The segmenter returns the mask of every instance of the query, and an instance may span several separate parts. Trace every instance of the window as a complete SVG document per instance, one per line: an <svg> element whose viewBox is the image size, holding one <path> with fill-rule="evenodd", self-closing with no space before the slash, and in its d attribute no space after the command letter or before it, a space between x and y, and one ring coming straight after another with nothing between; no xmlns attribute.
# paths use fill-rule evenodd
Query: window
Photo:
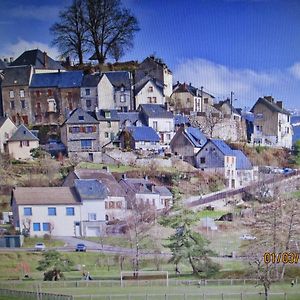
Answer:
<svg viewBox="0 0 300 300"><path fill-rule="evenodd" d="M90 89L85 89L85 93L87 97L88 96L90 95Z"/></svg>
<svg viewBox="0 0 300 300"><path fill-rule="evenodd" d="M200 159L200 163L203 164L205 164L205 157L201 157Z"/></svg>
<svg viewBox="0 0 300 300"><path fill-rule="evenodd" d="M148 87L148 92L153 92L153 87L151 86Z"/></svg>
<svg viewBox="0 0 300 300"><path fill-rule="evenodd" d="M33 231L40 231L40 223L33 223Z"/></svg>
<svg viewBox="0 0 300 300"><path fill-rule="evenodd" d="M25 100L20 100L22 110L23 109L27 108L26 107L26 105Z"/></svg>
<svg viewBox="0 0 300 300"><path fill-rule="evenodd" d="M111 122L109 120L107 123L107 127L110 128L111 128Z"/></svg>
<svg viewBox="0 0 300 300"><path fill-rule="evenodd" d="M24 207L24 216L32 216L32 208L30 207Z"/></svg>
<svg viewBox="0 0 300 300"><path fill-rule="evenodd" d="M66 215L69 216L74 216L75 214L74 207L66 207Z"/></svg>
<svg viewBox="0 0 300 300"><path fill-rule="evenodd" d="M123 92L125 91L124 85L123 87L122 85L120 91Z"/></svg>
<svg viewBox="0 0 300 300"><path fill-rule="evenodd" d="M20 91L20 97L23 98L25 97L25 92L22 88Z"/></svg>
<svg viewBox="0 0 300 300"><path fill-rule="evenodd" d="M88 213L88 220L91 221L96 221L97 217L96 219L96 213Z"/></svg>
<svg viewBox="0 0 300 300"><path fill-rule="evenodd" d="M204 104L208 104L208 98L204 98Z"/></svg>
<svg viewBox="0 0 300 300"><path fill-rule="evenodd" d="M105 132L105 138L108 138L109 137L109 133L107 132Z"/></svg>
<svg viewBox="0 0 300 300"><path fill-rule="evenodd" d="M13 109L11 110L15 109L15 103L12 99L12 101L10 101L10 109Z"/></svg>
<svg viewBox="0 0 300 300"><path fill-rule="evenodd" d="M167 140L170 140L171 138L171 134L169 134L165 135L167 136Z"/></svg>
<svg viewBox="0 0 300 300"><path fill-rule="evenodd" d="M56 208L54 207L48 207L48 215L51 216L56 216Z"/></svg>
<svg viewBox="0 0 300 300"><path fill-rule="evenodd" d="M50 231L50 223L43 223L42 225L43 231Z"/></svg>
<svg viewBox="0 0 300 300"><path fill-rule="evenodd" d="M9 92L9 96L10 98L14 98L14 91L10 90Z"/></svg>
<svg viewBox="0 0 300 300"><path fill-rule="evenodd" d="M81 140L81 148L82 150L87 149L91 149L92 147L92 140Z"/></svg>
<svg viewBox="0 0 300 300"><path fill-rule="evenodd" d="M125 95L121 95L120 98L120 102L125 102Z"/></svg>
<svg viewBox="0 0 300 300"><path fill-rule="evenodd" d="M148 101L148 103L152 103L152 98L151 97L147 97Z"/></svg>
<svg viewBox="0 0 300 300"><path fill-rule="evenodd" d="M26 147L29 147L29 141L20 141L20 147L24 147L22 146Z"/></svg>
<svg viewBox="0 0 300 300"><path fill-rule="evenodd" d="M116 208L115 207L115 202L113 201L109 201L109 207L107 208L112 209Z"/></svg>
<svg viewBox="0 0 300 300"><path fill-rule="evenodd" d="M187 103L190 103L191 102L189 97L188 99L187 97Z"/></svg>
<svg viewBox="0 0 300 300"><path fill-rule="evenodd" d="M105 114L105 118L111 118L111 114L110 111L106 111Z"/></svg>
<svg viewBox="0 0 300 300"><path fill-rule="evenodd" d="M289 134L289 131L290 133L288 126L286 130L287 134Z"/></svg>
<svg viewBox="0 0 300 300"><path fill-rule="evenodd" d="M53 94L51 89L48 89L47 94L50 98Z"/></svg>
<svg viewBox="0 0 300 300"><path fill-rule="evenodd" d="M153 103L157 103L157 98L155 97L151 98L153 99L152 102Z"/></svg>
<svg viewBox="0 0 300 300"><path fill-rule="evenodd" d="M153 121L153 129L157 131L158 123L157 121Z"/></svg>
<svg viewBox="0 0 300 300"><path fill-rule="evenodd" d="M84 116L83 115L79 115L78 118L78 120L83 121L84 121Z"/></svg>
<svg viewBox="0 0 300 300"><path fill-rule="evenodd" d="M36 96L39 97L40 97L40 93L41 94L39 90L36 91Z"/></svg>
<svg viewBox="0 0 300 300"><path fill-rule="evenodd" d="M90 108L91 106L91 100L86 100L86 107Z"/></svg>
<svg viewBox="0 0 300 300"><path fill-rule="evenodd" d="M88 133L92 133L93 131L93 126L88 126L85 128L85 132Z"/></svg>

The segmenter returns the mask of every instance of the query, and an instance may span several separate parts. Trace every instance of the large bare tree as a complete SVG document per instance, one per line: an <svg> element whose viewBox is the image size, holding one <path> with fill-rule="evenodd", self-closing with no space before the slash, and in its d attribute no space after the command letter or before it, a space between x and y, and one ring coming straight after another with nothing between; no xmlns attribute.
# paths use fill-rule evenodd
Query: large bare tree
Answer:
<svg viewBox="0 0 300 300"><path fill-rule="evenodd" d="M87 34L87 29L85 20L84 15L84 0L73 0L73 3L68 7L63 10L59 12L59 21L55 23L50 29L50 32L55 36L51 44L58 46L59 50L60 50L63 57L71 56L75 56L79 59L79 64L83 64L83 59L84 53L88 51Z"/></svg>

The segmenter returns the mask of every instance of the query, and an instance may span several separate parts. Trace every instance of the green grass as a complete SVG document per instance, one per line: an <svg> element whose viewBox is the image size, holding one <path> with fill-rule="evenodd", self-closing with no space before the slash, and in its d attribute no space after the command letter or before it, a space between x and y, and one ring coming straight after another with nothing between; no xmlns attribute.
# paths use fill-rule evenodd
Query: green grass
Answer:
<svg viewBox="0 0 300 300"><path fill-rule="evenodd" d="M81 168L96 169L101 169L105 166L108 166L110 172L121 173L127 172L130 171L137 170L137 168L131 166L119 165L121 166L114 165L110 165L98 163L82 162L80 162L77 166L77 168Z"/></svg>
<svg viewBox="0 0 300 300"><path fill-rule="evenodd" d="M198 212L197 213L197 218L203 218L207 217L215 219L219 218L223 215L229 212L223 211L213 211L207 210L203 210Z"/></svg>
<svg viewBox="0 0 300 300"><path fill-rule="evenodd" d="M44 243L47 248L56 247L60 247L64 246L64 242L59 240L51 239L44 239L43 237L39 238L34 238L30 237L24 239L23 247L26 248L32 248L34 247L36 243Z"/></svg>
<svg viewBox="0 0 300 300"><path fill-rule="evenodd" d="M292 196L297 198L300 199L300 191L295 191L297 192L293 192L292 195Z"/></svg>

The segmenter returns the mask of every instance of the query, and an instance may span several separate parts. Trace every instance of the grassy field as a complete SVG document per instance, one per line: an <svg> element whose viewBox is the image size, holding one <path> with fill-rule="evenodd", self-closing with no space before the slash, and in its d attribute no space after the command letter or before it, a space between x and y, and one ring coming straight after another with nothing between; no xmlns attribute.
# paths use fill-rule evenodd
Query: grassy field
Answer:
<svg viewBox="0 0 300 300"><path fill-rule="evenodd" d="M36 238L26 238L24 239L23 248L32 248L34 247L36 243L44 243L47 248L56 247L60 247L64 246L64 242L59 240L52 239Z"/></svg>

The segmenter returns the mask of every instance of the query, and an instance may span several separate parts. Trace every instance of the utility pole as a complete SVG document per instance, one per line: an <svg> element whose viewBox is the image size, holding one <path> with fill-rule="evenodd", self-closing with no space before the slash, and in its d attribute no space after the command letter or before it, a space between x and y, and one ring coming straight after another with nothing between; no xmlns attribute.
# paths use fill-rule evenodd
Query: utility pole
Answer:
<svg viewBox="0 0 300 300"><path fill-rule="evenodd" d="M203 98L203 86L201 86L201 95L200 93L201 97L201 109L200 109L202 113L203 111L203 105L204 107Z"/></svg>
<svg viewBox="0 0 300 300"><path fill-rule="evenodd" d="M235 92L231 91L230 101L231 107L231 116L233 112L233 97L234 93Z"/></svg>

